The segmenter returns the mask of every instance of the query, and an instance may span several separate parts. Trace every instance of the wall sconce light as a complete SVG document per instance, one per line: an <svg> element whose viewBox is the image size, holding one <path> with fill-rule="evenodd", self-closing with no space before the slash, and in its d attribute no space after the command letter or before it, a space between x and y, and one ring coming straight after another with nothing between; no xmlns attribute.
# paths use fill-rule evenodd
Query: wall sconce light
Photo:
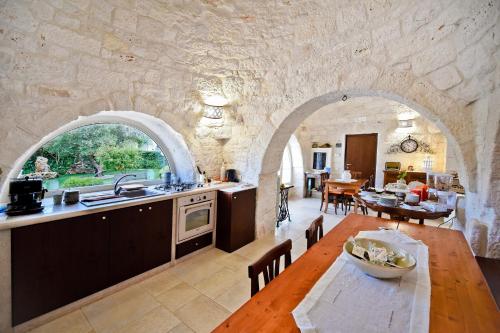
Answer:
<svg viewBox="0 0 500 333"><path fill-rule="evenodd" d="M413 127L413 119L409 119L405 120L399 120L399 124L398 127L401 128L408 128Z"/></svg>
<svg viewBox="0 0 500 333"><path fill-rule="evenodd" d="M223 112L224 108L221 106L205 105L204 107L203 116L207 118L214 119L222 119L223 117Z"/></svg>

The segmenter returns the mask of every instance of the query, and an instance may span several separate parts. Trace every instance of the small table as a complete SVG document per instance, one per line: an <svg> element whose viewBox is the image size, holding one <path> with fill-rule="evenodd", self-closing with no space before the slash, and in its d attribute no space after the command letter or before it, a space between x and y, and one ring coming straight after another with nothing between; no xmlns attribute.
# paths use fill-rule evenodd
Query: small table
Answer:
<svg viewBox="0 0 500 333"><path fill-rule="evenodd" d="M280 223L281 222L288 218L289 221L291 221L290 216L288 205L288 199L289 189L293 188L295 186L291 185L285 185L287 186L280 187L280 201L279 210L277 218L277 222L276 227L279 227Z"/></svg>
<svg viewBox="0 0 500 333"><path fill-rule="evenodd" d="M364 204L364 205L372 210L377 212L377 216L381 217L382 213L386 213L389 214L392 220L400 221L404 221L406 222L410 219L418 219L420 224L424 224L424 219L437 219L443 217L448 217L453 211L453 209L449 209L445 212L433 212L407 209L400 207L391 207L380 205L376 203L371 203L367 201L362 199L359 194L355 194L355 197ZM358 201L355 199L354 212L357 213L358 205Z"/></svg>

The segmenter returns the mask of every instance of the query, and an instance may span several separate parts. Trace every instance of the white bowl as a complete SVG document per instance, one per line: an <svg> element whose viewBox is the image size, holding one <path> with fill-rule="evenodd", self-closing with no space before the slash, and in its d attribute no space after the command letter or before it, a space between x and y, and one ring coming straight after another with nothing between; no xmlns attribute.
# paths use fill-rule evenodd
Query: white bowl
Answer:
<svg viewBox="0 0 500 333"><path fill-rule="evenodd" d="M404 256L403 258L398 260L397 263L398 267L389 267L376 264L359 258L351 254L353 246L352 242L348 241L344 242L343 250L347 255L351 262L355 264L358 268L368 275L372 276L376 278L387 279L400 277L414 269L416 266L416 259L409 253L403 249L396 246L396 245L378 240L365 238L356 238L356 243L366 248L368 247L368 242L372 242L378 247L384 247L388 250L391 250Z"/></svg>

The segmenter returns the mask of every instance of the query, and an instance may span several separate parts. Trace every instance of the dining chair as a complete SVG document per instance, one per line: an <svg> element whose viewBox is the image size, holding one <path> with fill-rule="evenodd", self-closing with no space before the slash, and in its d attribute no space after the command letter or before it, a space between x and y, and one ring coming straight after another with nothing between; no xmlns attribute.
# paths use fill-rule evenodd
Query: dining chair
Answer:
<svg viewBox="0 0 500 333"><path fill-rule="evenodd" d="M307 242L307 249L308 249L313 245L320 239L323 237L323 216L321 215L315 219L310 225L308 229L306 229L305 234Z"/></svg>
<svg viewBox="0 0 500 333"><path fill-rule="evenodd" d="M292 243L291 239L287 239L286 241L274 247L262 256L262 257L252 264L248 266L248 274L251 281L251 296L253 297L259 290L259 274L263 272L264 281L266 286L271 281L279 274L280 260L281 256L285 256L284 266L285 270L291 263L291 255Z"/></svg>
<svg viewBox="0 0 500 333"><path fill-rule="evenodd" d="M321 197L321 202L320 211L321 211L323 207L323 203L325 199L324 197L325 193L324 188L325 190L325 181L329 179L330 175L329 173L325 172L323 173L321 173L320 178L321 176L320 183L320 188L322 199Z"/></svg>
<svg viewBox="0 0 500 333"><path fill-rule="evenodd" d="M352 179L360 179L362 176L362 172L360 171L350 171Z"/></svg>
<svg viewBox="0 0 500 333"><path fill-rule="evenodd" d="M335 214L337 214L337 210L339 202L342 206L342 209L344 209L344 189L338 188L331 184L325 183L325 189L322 196L322 203L326 202L325 208L324 208L324 212L326 213L328 209L328 203L330 203L330 194L333 198L333 202L334 206ZM328 196L328 200L325 200L326 196ZM320 207L322 208L323 207L323 203Z"/></svg>
<svg viewBox="0 0 500 333"><path fill-rule="evenodd" d="M344 198L344 212L346 216L348 209L350 212L351 206L351 204L354 203L354 194L356 194L356 191L353 189L345 189L344 192L343 196Z"/></svg>
<svg viewBox="0 0 500 333"><path fill-rule="evenodd" d="M353 196L354 203L357 204L358 208L360 208L362 212L363 215L367 215L368 211L366 210L368 209L363 200L362 200L355 196Z"/></svg>

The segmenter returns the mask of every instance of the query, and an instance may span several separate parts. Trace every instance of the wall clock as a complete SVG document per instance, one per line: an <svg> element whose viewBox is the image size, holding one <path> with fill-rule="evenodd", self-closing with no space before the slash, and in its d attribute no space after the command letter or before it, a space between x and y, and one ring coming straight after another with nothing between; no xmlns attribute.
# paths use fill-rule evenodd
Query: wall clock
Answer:
<svg viewBox="0 0 500 333"><path fill-rule="evenodd" d="M418 142L410 136L407 137L409 138L407 138L400 143L400 148L403 152L407 153L411 153L415 152L418 148Z"/></svg>

